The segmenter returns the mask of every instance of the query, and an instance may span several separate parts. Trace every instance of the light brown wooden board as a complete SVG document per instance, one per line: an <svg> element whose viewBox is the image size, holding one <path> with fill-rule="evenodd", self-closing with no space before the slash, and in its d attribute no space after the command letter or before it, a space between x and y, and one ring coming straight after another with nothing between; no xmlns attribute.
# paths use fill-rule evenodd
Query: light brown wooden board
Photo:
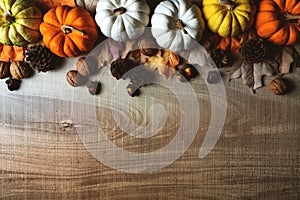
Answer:
<svg viewBox="0 0 300 200"><path fill-rule="evenodd" d="M25 100L16 96L1 98L0 149L0 181L1 185L0 197L4 199L273 199L300 199L300 128L299 124L300 96L300 76L299 72L285 76L294 84L292 91L283 96L274 96L266 87L259 90L256 95L251 94L247 88L241 84L241 80L236 80L226 83L226 89L228 101L227 117L221 137L212 152L202 160L198 158L199 149L205 135L210 119L210 100L205 82L199 77L191 82L197 94L201 110L200 128L193 143L186 153L178 160L169 166L158 171L144 174L131 174L111 169L102 164L90 155L83 145L74 127L61 130L61 121L71 119L72 105L70 101L55 100L47 98L29 97ZM151 103L169 101L167 109L169 113L166 125L160 134L149 140L140 140L130 137L118 130L110 131L115 128L111 115L111 109L100 106L96 109L99 123L113 142L129 151L140 152L153 151L165 145L173 136L176 129L178 108L176 101L168 90L157 86L144 87L142 96L132 99L132 112L138 122L147 118L147 108ZM112 89L108 84L105 91L97 98L104 100ZM105 73L105 79L112 79L109 73ZM271 80L267 77L266 83Z"/></svg>
<svg viewBox="0 0 300 200"><path fill-rule="evenodd" d="M259 199L268 200L281 199L295 200L300 198L300 129L299 121L300 117L300 77L299 70L295 73L287 75L286 79L293 83L292 90L285 96L274 96L266 87L258 90L256 95L251 94L246 86L242 85L241 80L234 80L226 84L226 91L228 104L226 122L220 138L216 145L209 155L203 159L198 158L199 149L205 136L210 120L210 110L211 104L205 82L199 77L191 82L197 94L201 110L201 116L197 135L193 143L185 154L178 160L169 166L154 172L143 174L131 174L114 170L97 161L84 147L75 127L83 124L77 123L74 127L62 129L61 121L72 119L72 88L68 87L64 79L65 72L74 67L74 60L61 63L65 66L46 74L40 74L29 80L24 81L21 89L17 94L29 94L26 98L14 94L1 96L0 103L1 107L0 116L0 199L135 199L218 199L222 200L231 199ZM135 121L141 124L148 119L149 105L158 102L164 104L169 113L166 125L160 134L148 140L136 139L128 136L117 128L112 119L111 109L103 106L102 102L109 102L115 82L107 72L104 78L103 90L97 101L97 114L99 123L106 132L107 136L118 146L126 150L136 152L150 152L162 147L168 143L174 135L178 125L179 109L176 99L169 91L158 86L151 86L144 88L142 96L131 100L131 108ZM5 84L1 82L1 92L6 91ZM54 93L53 98L61 97L61 101L48 98ZM266 84L272 79L268 78L264 80ZM54 85L49 85L48 80L52 80ZM155 0L152 7L159 1Z"/></svg>

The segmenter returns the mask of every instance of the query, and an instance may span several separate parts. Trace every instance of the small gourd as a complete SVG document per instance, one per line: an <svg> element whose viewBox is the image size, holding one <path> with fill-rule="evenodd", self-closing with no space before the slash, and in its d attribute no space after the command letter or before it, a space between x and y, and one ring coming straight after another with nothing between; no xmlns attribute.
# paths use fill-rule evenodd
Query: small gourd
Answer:
<svg viewBox="0 0 300 200"><path fill-rule="evenodd" d="M251 27L254 22L254 17L256 9L253 0L203 0L203 10L204 16L207 21L207 25L212 32L217 33L222 37L235 36L245 31Z"/></svg>
<svg viewBox="0 0 300 200"><path fill-rule="evenodd" d="M161 2L155 9L151 21L152 29L152 33L157 42L161 47L169 49L176 52L189 49L198 41L202 38L205 26L204 21L202 17L202 13L199 7L194 4L189 0L167 0Z"/></svg>
<svg viewBox="0 0 300 200"><path fill-rule="evenodd" d="M77 7L73 8L68 6L60 6L50 10L45 14L44 18L44 22L42 22L40 27L40 31L43 36L43 41L46 47L50 49L53 53L61 57L75 57L81 54L89 51L93 48L98 36L98 33L95 21L87 10Z"/></svg>

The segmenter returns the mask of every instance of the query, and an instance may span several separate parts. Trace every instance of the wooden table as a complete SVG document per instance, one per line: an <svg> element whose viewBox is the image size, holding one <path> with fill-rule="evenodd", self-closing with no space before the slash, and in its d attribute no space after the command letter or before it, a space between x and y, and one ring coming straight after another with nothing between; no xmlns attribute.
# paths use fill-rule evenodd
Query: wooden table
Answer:
<svg viewBox="0 0 300 200"><path fill-rule="evenodd" d="M134 174L112 169L97 161L86 149L76 129L89 121L75 123L72 107L75 96L85 98L94 98L88 95L85 87L74 89L68 86L64 79L65 72L74 65L74 60L70 59L64 64L65 68L61 68L47 74L38 74L34 78L26 80L18 92L8 93L3 82L1 85L1 95L0 154L1 184L0 197L6 199L194 199L300 199L300 128L299 124L300 96L300 77L299 70L292 74L287 75L286 79L293 83L292 91L283 96L274 96L265 86L254 95L237 79L225 84L228 105L226 119L221 136L213 150L203 160L197 156L210 122L211 104L206 84L202 78L198 77L191 82L197 96L201 111L197 135L190 147L177 161L162 169L151 172ZM151 104L160 103L165 106L168 115L165 126L161 133L149 139L138 139L131 137L119 130L113 120L111 109L104 105L112 95L116 82L107 70L102 78L103 86L102 94L94 99L99 123L106 133L108 138L118 146L128 151L143 153L157 150L170 142L178 127L178 102L168 89L155 85L143 88L141 96L130 100L133 119L141 126L149 117L149 108ZM67 120L73 120L68 128L62 124ZM56 83L49 86L49 81ZM271 80L267 77L265 83Z"/></svg>
<svg viewBox="0 0 300 200"><path fill-rule="evenodd" d="M153 85L143 88L141 97L130 99L130 113L136 123L143 126L149 123L149 114L151 105L159 103L165 107L167 114L165 126L159 134L147 139L134 138L121 131L113 120L111 99L116 83L107 70L101 80L103 85L101 96L91 97L85 87L74 89L68 86L65 80L65 73L70 69L74 69L75 59L61 60L59 66L55 71L44 74L39 74L23 82L20 90L16 92L8 92L2 80L0 86L0 167L1 199L137 199L243 199L284 200L300 199L300 73L299 69L284 78L291 83L291 91L282 96L274 96L266 87L259 89L255 95L251 94L246 86L242 85L241 80L233 80L225 84L227 103L227 114L221 136L212 151L205 158L199 159L199 150L205 138L211 118L211 102L206 82L200 76L191 81L201 110L198 130L194 140L185 153L177 160L164 168L144 173L129 173L108 167L91 155L82 141L82 134L77 131L83 127L88 127L95 123L102 127L108 139L120 148L130 152L143 153L153 152L167 145L175 136L179 126L180 113L178 101L169 90L157 85ZM90 111L97 115L95 119L86 118L86 112L74 112L74 105L82 104L82 109L86 108L84 103L89 98L93 98L94 106ZM264 81L266 85L272 79L268 77ZM145 162L144 167L152 164ZM96 141L90 145L97 145ZM124 102L128 98L124 96Z"/></svg>

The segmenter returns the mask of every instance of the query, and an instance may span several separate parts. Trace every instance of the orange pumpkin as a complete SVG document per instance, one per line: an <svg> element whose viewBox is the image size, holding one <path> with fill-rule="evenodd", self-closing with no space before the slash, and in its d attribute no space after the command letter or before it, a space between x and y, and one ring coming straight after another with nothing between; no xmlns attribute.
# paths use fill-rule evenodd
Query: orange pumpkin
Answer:
<svg viewBox="0 0 300 200"><path fill-rule="evenodd" d="M24 48L22 47L12 46L0 44L0 61L6 62L23 61L24 61L25 56L24 52Z"/></svg>
<svg viewBox="0 0 300 200"><path fill-rule="evenodd" d="M74 57L78 56L83 53L92 50L97 39L98 35L96 24L94 20L88 11L82 8L76 7L74 8L66 6L61 6L50 10L46 13L44 17L44 21L40 26L40 31L43 36L43 41L46 47L47 47L55 54L61 57Z"/></svg>
<svg viewBox="0 0 300 200"><path fill-rule="evenodd" d="M290 45L294 44L299 40L300 36L300 0L262 0L259 5L259 10L257 15L256 22L257 33L260 37L268 40L273 43L277 45Z"/></svg>
<svg viewBox="0 0 300 200"><path fill-rule="evenodd" d="M36 0L35 2L38 7L44 12L50 10L52 8L57 8L55 7L66 5L72 7L76 7L75 1L73 0Z"/></svg>

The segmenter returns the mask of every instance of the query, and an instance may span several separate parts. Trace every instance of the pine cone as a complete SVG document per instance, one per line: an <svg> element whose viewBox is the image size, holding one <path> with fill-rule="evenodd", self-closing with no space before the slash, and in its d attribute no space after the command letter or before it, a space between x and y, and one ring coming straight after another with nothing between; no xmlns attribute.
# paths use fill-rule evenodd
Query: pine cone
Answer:
<svg viewBox="0 0 300 200"><path fill-rule="evenodd" d="M230 67L232 64L229 53L228 52L221 49L213 49L211 52L211 57L213 60L215 64L218 68Z"/></svg>
<svg viewBox="0 0 300 200"><path fill-rule="evenodd" d="M25 53L25 61L29 63L29 65L33 70L37 70L39 72L46 72L55 68L53 67L52 62L52 52L46 47L42 45L31 45L33 46L29 46Z"/></svg>
<svg viewBox="0 0 300 200"><path fill-rule="evenodd" d="M136 66L136 63L129 59L118 58L118 59L112 62L110 68L112 76L116 78L117 80L121 79L121 78L125 80L127 77L127 75L126 73L128 72ZM124 76L125 74L126 74L126 76Z"/></svg>
<svg viewBox="0 0 300 200"><path fill-rule="evenodd" d="M251 39L246 41L241 47L240 50L240 54L242 55L246 62L251 63L258 63L263 61L265 57L266 53L266 48L263 39L259 38L254 38L256 39Z"/></svg>

